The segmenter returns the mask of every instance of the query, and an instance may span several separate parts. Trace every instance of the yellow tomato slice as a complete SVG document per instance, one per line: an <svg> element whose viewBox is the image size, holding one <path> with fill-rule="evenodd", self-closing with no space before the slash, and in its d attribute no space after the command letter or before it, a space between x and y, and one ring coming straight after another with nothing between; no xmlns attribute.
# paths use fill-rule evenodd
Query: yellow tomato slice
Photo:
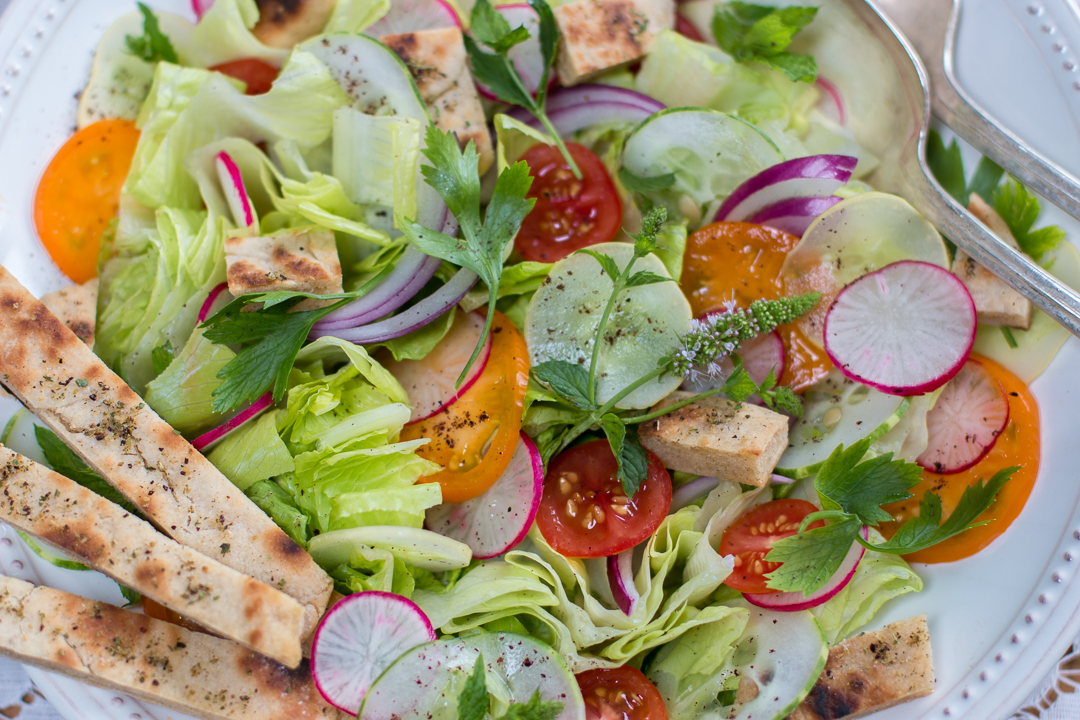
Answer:
<svg viewBox="0 0 1080 720"><path fill-rule="evenodd" d="M970 529L943 542L905 557L908 561L928 563L950 562L971 556L986 546L1005 531L1020 513L1030 494L1037 477L1040 459L1040 424L1037 404L1026 385L1017 377L997 363L973 353L972 359L979 361L993 378L1000 382L1009 403L1009 422L991 450L974 466L958 473L943 475L924 470L921 481L911 491L913 498L884 507L897 521L881 525L881 531L886 538L892 537L899 525L919 513L919 503L926 490L938 493L942 501L943 515L946 519L956 507L965 489L979 480L987 480L1003 468L1014 466L1021 467L1003 487L993 504L977 520L981 522L988 521L986 525Z"/></svg>
<svg viewBox="0 0 1080 720"><path fill-rule="evenodd" d="M80 130L65 143L49 163L38 186L34 203L34 219L38 234L49 254L63 273L78 283L95 278L101 236L113 218L117 217L121 189L126 179L140 134L132 122L124 120L102 120Z"/></svg>
<svg viewBox="0 0 1080 720"><path fill-rule="evenodd" d="M528 351L521 333L503 314L496 312L492 329L492 344L487 364L473 385L453 403L429 418L406 426L401 433L401 440L428 438L432 441L416 451L419 455L442 466L442 472L424 478L421 482L440 482L444 502L463 502L478 496L491 487L507 468L518 444L529 373Z"/></svg>

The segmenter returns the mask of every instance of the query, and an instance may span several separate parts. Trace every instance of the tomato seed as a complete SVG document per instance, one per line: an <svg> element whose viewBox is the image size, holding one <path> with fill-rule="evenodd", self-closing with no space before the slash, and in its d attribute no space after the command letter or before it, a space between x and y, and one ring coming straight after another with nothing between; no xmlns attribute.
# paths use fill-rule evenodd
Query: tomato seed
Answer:
<svg viewBox="0 0 1080 720"><path fill-rule="evenodd" d="M625 516L629 515L629 508L625 505L616 504L609 507L612 511L621 516Z"/></svg>
<svg viewBox="0 0 1080 720"><path fill-rule="evenodd" d="M578 504L573 498L567 501L566 507L568 514L572 517L576 517L578 512Z"/></svg>

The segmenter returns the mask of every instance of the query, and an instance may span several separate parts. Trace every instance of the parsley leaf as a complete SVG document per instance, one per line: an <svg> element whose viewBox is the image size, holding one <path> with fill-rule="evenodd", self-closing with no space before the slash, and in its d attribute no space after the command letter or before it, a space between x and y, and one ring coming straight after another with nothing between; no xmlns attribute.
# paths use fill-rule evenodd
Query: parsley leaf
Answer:
<svg viewBox="0 0 1080 720"><path fill-rule="evenodd" d="M767 575L769 588L786 592L812 592L823 586L839 568L863 525L856 517L848 516L834 523L775 541L766 558L769 562L781 562L781 566Z"/></svg>
<svg viewBox="0 0 1080 720"><path fill-rule="evenodd" d="M111 485L94 471L65 443L50 429L36 425L34 429L35 437L49 467L56 472L118 505L133 514L142 517L136 508Z"/></svg>
<svg viewBox="0 0 1080 720"><path fill-rule="evenodd" d="M987 200L991 199L995 190L1000 183L1005 170L990 158L982 157L967 188L968 200L972 194L979 195L982 199Z"/></svg>
<svg viewBox="0 0 1080 720"><path fill-rule="evenodd" d="M458 720L483 720L487 712L489 703L486 682L485 669L483 655L479 654L475 663L474 668L458 698L457 708Z"/></svg>
<svg viewBox="0 0 1080 720"><path fill-rule="evenodd" d="M126 608L136 606L143 598L142 594L122 584L117 583L122 595L125 598L126 602L122 607Z"/></svg>
<svg viewBox="0 0 1080 720"><path fill-rule="evenodd" d="M540 699L539 689L537 689L527 703L512 703L499 720L555 720L563 709L563 703L555 701L544 701Z"/></svg>
<svg viewBox="0 0 1080 720"><path fill-rule="evenodd" d="M464 40L474 76L503 102L525 108L538 119L555 142L576 178L582 178L580 170L547 115L545 109L548 81L557 55L560 33L551 8L545 0L528 0L528 4L536 11L539 19L539 39L543 69L535 97L527 88L516 67L507 54L510 49L532 36L524 26L512 29L506 19L491 6L489 0L477 0L470 17L471 34L465 34ZM481 43L495 52L489 54L481 47Z"/></svg>
<svg viewBox="0 0 1080 720"><path fill-rule="evenodd" d="M817 13L817 8L792 6L784 8L777 8L741 2L728 2L716 7L712 23L712 30L718 45L738 62L757 61L772 66L795 82L814 82L817 71L816 63L811 56L794 54L786 50L796 33L810 23Z"/></svg>
<svg viewBox="0 0 1080 720"><path fill-rule="evenodd" d="M595 410L596 406L592 399L595 390L590 390L588 372L580 365L561 360L549 360L532 367L532 374L539 381L548 386L575 407L584 410Z"/></svg>
<svg viewBox="0 0 1080 720"><path fill-rule="evenodd" d="M957 506L946 520L942 522L942 506L940 497L936 493L928 492L921 498L919 516L912 518L898 529L891 539L882 544L871 546L877 551L898 554L909 554L941 542L970 528L985 524L989 521L976 522L978 517L990 507L1001 488L1019 468L1014 466L1000 470L988 481L981 481L966 488Z"/></svg>
<svg viewBox="0 0 1080 720"><path fill-rule="evenodd" d="M960 149L955 139L946 147L940 134L936 130L930 129L928 136L926 150L927 163L934 177L944 190L959 203L966 208L968 199L965 174Z"/></svg>
<svg viewBox="0 0 1080 720"><path fill-rule="evenodd" d="M643 177L635 174L623 166L618 172L618 180L629 193L647 193L663 191L674 185L676 179L674 173L669 173L651 177Z"/></svg>
<svg viewBox="0 0 1080 720"><path fill-rule="evenodd" d="M159 375L164 372L171 363L175 356L175 352L170 340L166 340L165 344L159 346L154 348L151 356L154 372Z"/></svg>
<svg viewBox="0 0 1080 720"><path fill-rule="evenodd" d="M175 64L179 62L176 52L169 38L160 29L158 18L150 8L140 1L137 6L143 17L143 36L137 36L128 35L125 39L129 53L146 61L152 63L163 61Z"/></svg>
<svg viewBox="0 0 1080 720"><path fill-rule="evenodd" d="M1038 198L1016 179L1011 179L993 193L993 206L1009 227L1022 251L1037 261L1042 259L1045 253L1059 247L1066 234L1059 226L1049 226L1032 231L1032 227L1037 219L1041 209Z"/></svg>
<svg viewBox="0 0 1080 720"><path fill-rule="evenodd" d="M463 238L453 238L435 230L429 229L407 218L398 218L397 225L406 238L427 254L456 264L476 272L489 288L489 308L495 308L503 267L504 249L514 238L524 219L533 208L535 199L526 198L532 182L527 163L519 161L499 174L485 217L481 219L478 164L479 154L471 141L462 152L452 132L442 133L432 125L427 128L425 155L431 164L421 167L425 180L438 192L460 224ZM460 386L483 346L491 329L494 313L489 311L480 340L457 382Z"/></svg>
<svg viewBox="0 0 1080 720"><path fill-rule="evenodd" d="M845 449L842 444L828 458L817 473L814 484L825 510L839 510L857 517L865 524L874 525L892 520L892 516L879 507L883 504L904 500L912 496L907 491L919 482L922 470L920 466L900 460L893 461L891 452L862 462L871 442L866 438Z"/></svg>

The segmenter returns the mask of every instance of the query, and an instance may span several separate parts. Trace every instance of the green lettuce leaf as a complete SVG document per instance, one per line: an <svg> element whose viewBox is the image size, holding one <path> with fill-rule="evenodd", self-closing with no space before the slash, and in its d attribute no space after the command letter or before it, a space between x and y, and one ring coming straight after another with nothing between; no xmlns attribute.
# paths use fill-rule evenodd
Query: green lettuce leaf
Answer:
<svg viewBox="0 0 1080 720"><path fill-rule="evenodd" d="M355 550L353 556L348 563L337 566L329 571L336 584L338 591L347 594L371 590L394 593L410 598L417 584L410 569L402 560L386 549L361 547Z"/></svg>
<svg viewBox="0 0 1080 720"><path fill-rule="evenodd" d="M504 267L499 286L498 295L499 299L511 296L533 293L538 289L554 264L527 261ZM463 309L468 312L487 305L489 292L486 286L481 282L463 298L460 304Z"/></svg>
<svg viewBox="0 0 1080 720"><path fill-rule="evenodd" d="M209 67L240 58L255 58L277 67L285 63L289 56L289 50L270 47L259 41L251 31L259 18L259 10L255 0L222 0L214 3L193 28L188 36L177 43L177 48L182 64L198 67Z"/></svg>
<svg viewBox="0 0 1080 720"><path fill-rule="evenodd" d="M884 603L903 594L922 591L923 585L922 580L899 555L880 553L868 550L860 563L852 580L838 593L828 601L810 611L818 620L830 645L834 645L853 634L871 621ZM882 543L884 538L875 530L871 530L870 543Z"/></svg>
<svg viewBox="0 0 1080 720"><path fill-rule="evenodd" d="M206 457L214 465L242 491L247 491L254 483L296 470L295 463L287 447L278 434L277 423L285 415L284 411L267 412L228 435Z"/></svg>
<svg viewBox="0 0 1080 720"><path fill-rule="evenodd" d="M453 324L455 316L455 312L447 312L432 322L419 329L398 338L366 347L369 352L373 352L379 348L385 348L392 354L395 360L418 360L427 356L441 341L449 331ZM486 290L484 300L486 304Z"/></svg>
<svg viewBox="0 0 1080 720"><path fill-rule="evenodd" d="M309 519L297 506L291 493L273 481L263 480L253 484L245 491L246 495L295 541L302 546L306 546L310 538Z"/></svg>
<svg viewBox="0 0 1080 720"><path fill-rule="evenodd" d="M199 434L223 422L225 416L214 412L212 392L223 382L217 375L219 370L235 357L235 353L225 345L214 344L205 339L201 329L196 328L179 354L160 375L147 385L144 400L172 427L189 436Z"/></svg>

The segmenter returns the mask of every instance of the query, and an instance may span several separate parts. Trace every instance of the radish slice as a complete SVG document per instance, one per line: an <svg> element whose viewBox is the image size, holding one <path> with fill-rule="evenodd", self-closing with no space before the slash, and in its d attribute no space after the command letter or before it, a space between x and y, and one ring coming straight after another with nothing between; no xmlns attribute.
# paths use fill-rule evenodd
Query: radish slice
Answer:
<svg viewBox="0 0 1080 720"><path fill-rule="evenodd" d="M835 204L841 201L841 197L833 196L827 197L795 197L782 200L766 207L759 211L750 219L751 223L760 224L775 228L800 238L806 230L815 219Z"/></svg>
<svg viewBox="0 0 1080 720"><path fill-rule="evenodd" d="M809 595L799 592L764 594L744 594L744 598L753 605L771 610L789 612L807 610L822 604L840 592L853 578L859 563L865 553L865 547L857 542L853 542L851 547L838 569L822 587ZM868 527L863 526L861 533L864 539L869 539Z"/></svg>
<svg viewBox="0 0 1080 720"><path fill-rule="evenodd" d="M233 159L226 152L222 151L215 157L215 164L224 194L230 209L234 223L238 228L247 230L247 234L256 234L258 230L258 219L249 197L239 168Z"/></svg>
<svg viewBox="0 0 1080 720"><path fill-rule="evenodd" d="M715 221L747 221L763 209L780 201L794 197L828 197L848 181L857 164L857 158L839 155L815 155L781 162L765 169L744 182L733 191L722 204L715 217Z"/></svg>
<svg viewBox="0 0 1080 720"><path fill-rule="evenodd" d="M221 283L211 290L211 291L201 307L197 317L198 324L204 323L210 315L215 304L219 297L226 298L232 298L231 294L227 293L222 297L223 291L227 290L227 283Z"/></svg>
<svg viewBox="0 0 1080 720"><path fill-rule="evenodd" d="M840 91L834 84L819 75L814 83L825 91L825 96L819 106L825 115L839 124L846 125L846 113L845 108Z"/></svg>
<svg viewBox="0 0 1080 720"><path fill-rule="evenodd" d="M501 5L495 8L509 23L512 29L523 25L529 33L529 39L511 48L507 54L522 80L527 91L534 96L538 91L545 67L539 36L539 17L535 10L527 4ZM476 81L477 91L488 100L498 100L497 96L483 83ZM553 72L549 79L549 85L555 83L555 77Z"/></svg>
<svg viewBox="0 0 1080 720"><path fill-rule="evenodd" d="M389 361L384 365L398 380L407 393L412 410L409 424L421 421L436 414L453 403L469 389L482 372L487 362L491 347L490 334L486 339L485 345L460 387L455 387L457 380L480 340L485 320L479 313L459 313L448 333L425 358L418 360Z"/></svg>
<svg viewBox="0 0 1080 720"><path fill-rule="evenodd" d="M961 370L971 351L977 326L976 310L970 294L962 282L949 271L931 263L916 261L899 261L860 278L843 289L827 313L824 323L825 350L835 365L845 376L889 394L904 396L923 394L942 386Z"/></svg>
<svg viewBox="0 0 1080 720"><path fill-rule="evenodd" d="M505 553L523 541L537 514L542 496L544 475L541 457L532 440L521 432L520 441L507 469L491 488L478 497L460 504L445 503L427 510L425 524L428 529L468 545L477 559L488 559Z"/></svg>
<svg viewBox="0 0 1080 720"><path fill-rule="evenodd" d="M398 658L412 648L436 640L436 634L429 619L417 605L400 595L378 591L364 591L346 597L333 606L322 619L315 631L311 654L312 675L317 688L327 702L354 716L358 714L363 698L376 679Z"/></svg>
<svg viewBox="0 0 1080 720"><path fill-rule="evenodd" d="M203 452L243 425L256 417L269 407L273 406L273 398L272 393L268 392L249 407L239 413L223 424L194 439L191 444L197 450Z"/></svg>
<svg viewBox="0 0 1080 720"><path fill-rule="evenodd" d="M607 569L611 592L617 606L628 616L632 615L640 599L640 595L635 585L632 570L633 554L634 550L631 548L607 558Z"/></svg>
<svg viewBox="0 0 1080 720"><path fill-rule="evenodd" d="M1001 384L977 361L969 359L944 388L936 403L927 415L928 447L915 461L923 467L939 474L956 473L973 466L990 451L1009 421L1009 404Z"/></svg>
<svg viewBox="0 0 1080 720"><path fill-rule="evenodd" d="M442 0L396 0L390 4L390 10L378 21L362 32L366 35L377 39L384 36L428 30L456 27L460 27L460 21L453 7Z"/></svg>
<svg viewBox="0 0 1080 720"><path fill-rule="evenodd" d="M213 4L214 0L192 0L192 8L196 16L200 21Z"/></svg>

